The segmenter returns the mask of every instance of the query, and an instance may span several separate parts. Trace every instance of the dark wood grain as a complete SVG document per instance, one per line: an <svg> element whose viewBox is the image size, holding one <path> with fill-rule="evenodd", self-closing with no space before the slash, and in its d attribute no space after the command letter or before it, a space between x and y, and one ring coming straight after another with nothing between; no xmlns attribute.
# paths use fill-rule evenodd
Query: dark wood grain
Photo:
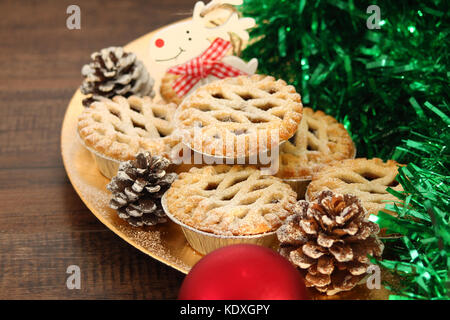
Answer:
<svg viewBox="0 0 450 320"><path fill-rule="evenodd" d="M183 278L182 274L143 254L120 239L99 222L84 205L73 189L65 173L60 154L60 130L66 106L81 80L80 69L94 50L113 45L123 45L152 30L190 15L195 0L91 0L87 1L35 0L9 1L1 0L0 6L0 92L0 299L175 299ZM66 29L66 7L75 3L80 6L82 15L82 30L71 30ZM78 265L81 269L81 290L68 290L66 286L66 270L69 265Z"/></svg>

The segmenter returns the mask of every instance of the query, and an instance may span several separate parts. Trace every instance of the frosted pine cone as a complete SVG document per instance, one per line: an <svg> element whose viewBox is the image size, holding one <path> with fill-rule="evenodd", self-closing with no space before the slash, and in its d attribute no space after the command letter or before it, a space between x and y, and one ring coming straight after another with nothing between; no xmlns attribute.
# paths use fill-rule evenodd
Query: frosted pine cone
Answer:
<svg viewBox="0 0 450 320"><path fill-rule="evenodd" d="M154 225L168 221L162 207L161 202L161 198L176 178L176 173L166 173L166 169L170 165L170 161L163 157L159 156L151 156L149 152L138 154L135 160L126 161L121 163L117 174L107 186L107 189L112 192L112 198L110 202L110 207L117 210L119 217L125 220L133 226Z"/></svg>
<svg viewBox="0 0 450 320"><path fill-rule="evenodd" d="M155 94L153 90L154 81L141 61L137 59L135 54L124 52L122 47L109 47L96 52L91 55L92 62L83 66L82 73L84 80L80 88L82 93L89 96L83 100L83 105L88 106L93 102L99 100L101 97L112 98L117 95L128 97L132 95L153 97Z"/></svg>
<svg viewBox="0 0 450 320"><path fill-rule="evenodd" d="M365 219L366 212L357 196L335 194L329 190L320 192L314 202L300 201L294 206L295 214L291 215L279 229L277 235L280 242L280 253L298 267L306 272L305 281L306 285L331 295L344 291L350 290L355 286L366 276L367 269L370 265L368 255L380 258L384 248L376 235L379 231L378 225Z"/></svg>

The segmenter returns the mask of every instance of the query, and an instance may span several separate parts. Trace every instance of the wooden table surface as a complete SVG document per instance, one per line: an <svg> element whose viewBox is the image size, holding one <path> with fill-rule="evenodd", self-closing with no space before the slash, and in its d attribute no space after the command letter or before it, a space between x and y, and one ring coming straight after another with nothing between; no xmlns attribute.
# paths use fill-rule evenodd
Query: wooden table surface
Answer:
<svg viewBox="0 0 450 320"><path fill-rule="evenodd" d="M87 1L45 0L0 0L0 100L0 299L175 299L184 275L147 256L129 245L100 223L77 196L66 175L60 153L60 130L66 107L71 97L81 82L80 69L94 50L113 45L123 45L154 29L189 16L195 0L91 0ZM72 3L81 7L81 30L68 30L66 26L66 9ZM78 265L81 271L81 290L70 290L66 287L67 269L71 265Z"/></svg>

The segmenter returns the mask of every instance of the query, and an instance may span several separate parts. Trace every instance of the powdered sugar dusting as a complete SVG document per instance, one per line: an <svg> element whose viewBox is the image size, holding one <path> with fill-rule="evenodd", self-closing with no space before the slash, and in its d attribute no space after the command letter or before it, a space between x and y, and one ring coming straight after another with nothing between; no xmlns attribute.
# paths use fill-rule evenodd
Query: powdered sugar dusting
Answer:
<svg viewBox="0 0 450 320"><path fill-rule="evenodd" d="M138 228L132 227L124 224L118 225L118 230L125 234L129 238L133 240L136 244L144 248L161 259L165 261L169 261L172 265L176 265L178 269L189 271L191 267L181 260L171 254L169 249L166 246L162 239L162 235L161 231L157 230L145 230L146 228Z"/></svg>

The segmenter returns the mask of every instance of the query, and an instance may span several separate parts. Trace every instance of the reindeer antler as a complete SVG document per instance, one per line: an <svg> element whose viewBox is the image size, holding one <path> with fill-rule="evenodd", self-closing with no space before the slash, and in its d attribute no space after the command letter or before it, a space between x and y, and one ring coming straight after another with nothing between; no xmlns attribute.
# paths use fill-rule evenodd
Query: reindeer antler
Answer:
<svg viewBox="0 0 450 320"><path fill-rule="evenodd" d="M227 5L234 6L241 5L243 2L243 0L211 0L206 6L204 2L200 1L195 4L193 12L193 20L197 20L197 21L201 19L210 11L214 10L214 9L223 5Z"/></svg>
<svg viewBox="0 0 450 320"><path fill-rule="evenodd" d="M205 6L201 14L201 16L203 16L208 13L208 12L213 10L218 7L225 5L235 6L240 5L243 3L243 0L212 0Z"/></svg>
<svg viewBox="0 0 450 320"><path fill-rule="evenodd" d="M249 35L246 30L254 27L255 23L254 18L241 18L235 13L230 16L230 17L224 24L214 29L214 33L216 36L221 37L230 33L234 33L240 38L244 41L246 41L249 39Z"/></svg>
<svg viewBox="0 0 450 320"><path fill-rule="evenodd" d="M234 33L243 40L246 41L249 39L249 35L246 30L253 27L255 23L254 19L250 18L242 18L240 19L237 13L233 13L227 21L223 24L215 28L210 28L208 32L213 36L225 38L226 39L230 33ZM213 0L206 7L203 2L199 1L195 5L193 13L193 22L202 25L202 12L210 6L214 6L220 4L232 4L237 5L242 4L242 0Z"/></svg>
<svg viewBox="0 0 450 320"><path fill-rule="evenodd" d="M195 5L193 11L193 16L192 16L194 24L195 23L201 23L202 19L202 11L204 10L205 6L205 5L202 1L198 1Z"/></svg>

